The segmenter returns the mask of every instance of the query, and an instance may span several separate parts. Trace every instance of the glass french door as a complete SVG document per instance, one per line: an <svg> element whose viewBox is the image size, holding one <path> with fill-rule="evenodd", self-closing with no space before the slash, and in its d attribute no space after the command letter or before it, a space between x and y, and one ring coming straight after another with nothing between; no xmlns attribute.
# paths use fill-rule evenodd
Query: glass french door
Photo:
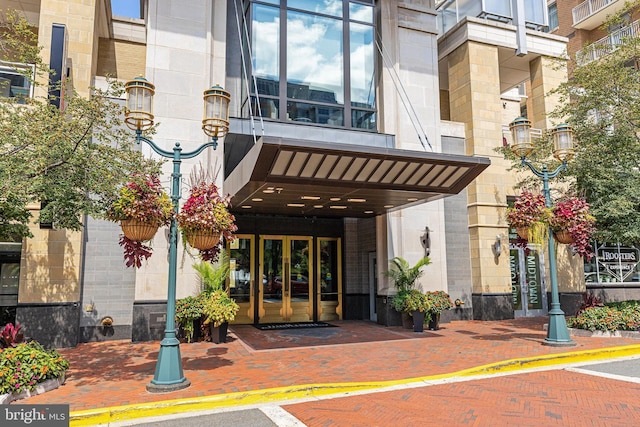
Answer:
<svg viewBox="0 0 640 427"><path fill-rule="evenodd" d="M229 262L230 270L228 286L230 291L230 295L238 304L240 308L233 323L242 324L254 323L254 282L255 248L253 235L237 235L235 240L229 244Z"/></svg>
<svg viewBox="0 0 640 427"><path fill-rule="evenodd" d="M546 288L544 280L544 264L543 253L533 246L529 246L528 252L514 244L510 244L510 262L511 278L515 317L542 316L547 314L547 301Z"/></svg>
<svg viewBox="0 0 640 427"><path fill-rule="evenodd" d="M265 235L260 237L260 254L259 275L261 279L259 294L259 323L296 322L309 321L313 320L312 283L313 273L312 263L313 257L312 236L269 236Z"/></svg>
<svg viewBox="0 0 640 427"><path fill-rule="evenodd" d="M341 280L342 276L341 267L341 238L318 238L317 241L319 267L318 276L316 282L319 283L318 290L317 305L318 319L321 321L342 320L342 287Z"/></svg>

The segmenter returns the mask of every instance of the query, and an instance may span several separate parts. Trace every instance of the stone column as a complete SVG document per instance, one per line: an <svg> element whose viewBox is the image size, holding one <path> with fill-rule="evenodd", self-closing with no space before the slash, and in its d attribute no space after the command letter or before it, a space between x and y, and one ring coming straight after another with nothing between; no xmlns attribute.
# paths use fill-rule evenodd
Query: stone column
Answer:
<svg viewBox="0 0 640 427"><path fill-rule="evenodd" d="M511 192L512 182L507 177L508 162L503 159L501 154L494 151L502 142L502 104L500 96L500 73L497 47L468 41L456 49L449 57L449 92L451 121L465 123L466 139L466 154L491 157L492 165L467 187L472 277L474 318L484 320L513 318L513 311L509 267L507 227L504 219L507 195ZM502 237L502 256L495 257L492 247L498 235Z"/></svg>

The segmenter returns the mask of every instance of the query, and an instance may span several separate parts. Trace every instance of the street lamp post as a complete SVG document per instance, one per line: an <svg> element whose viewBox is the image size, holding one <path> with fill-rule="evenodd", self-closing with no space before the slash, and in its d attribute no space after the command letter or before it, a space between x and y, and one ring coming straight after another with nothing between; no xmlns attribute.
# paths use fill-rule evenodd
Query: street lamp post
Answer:
<svg viewBox="0 0 640 427"><path fill-rule="evenodd" d="M536 176L542 179L546 207L550 208L552 204L549 186L549 181L567 168L567 162L574 156L573 139L573 132L570 126L563 124L556 126L552 131L554 146L554 157L562 163L553 172L549 172L545 164L541 170L536 169L526 158L534 149L530 135L531 122L525 118L519 117L512 122L509 127L512 133L513 141L511 148L512 152L521 159L522 165L526 165ZM560 307L557 276L555 242L552 236L552 230L549 230L548 245L551 292L551 309L549 313L548 334L543 344L555 346L571 346L575 345L570 336L566 323L565 315Z"/></svg>
<svg viewBox="0 0 640 427"><path fill-rule="evenodd" d="M136 132L136 142L146 142L158 155L173 160L171 197L175 215L179 208L181 175L180 168L182 159L189 159L197 156L208 147L216 148L218 139L225 136L228 131L228 121L230 94L219 86L214 86L204 92L204 117L202 121L202 130L213 139L193 151L183 153L179 142L175 143L172 152L160 148L151 140L141 135L143 131L153 126L153 105L154 85L142 77L138 77L126 83L125 88L127 95L127 108L125 114L125 124ZM146 387L149 392L166 392L178 390L188 387L191 383L183 374L182 364L179 346L179 341L176 337L175 322L177 251L178 232L176 219L174 214L170 224L169 250L168 292L165 329L158 357L154 377Z"/></svg>

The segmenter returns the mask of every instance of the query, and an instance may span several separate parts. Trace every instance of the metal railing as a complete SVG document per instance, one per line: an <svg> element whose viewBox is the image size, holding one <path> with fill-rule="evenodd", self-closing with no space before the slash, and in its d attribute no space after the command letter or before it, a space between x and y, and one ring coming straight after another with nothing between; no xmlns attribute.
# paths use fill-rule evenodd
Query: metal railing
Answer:
<svg viewBox="0 0 640 427"><path fill-rule="evenodd" d="M574 26L580 22L586 19L592 15L596 13L608 5L619 0L587 0L572 9L573 21Z"/></svg>
<svg viewBox="0 0 640 427"><path fill-rule="evenodd" d="M612 52L622 44L624 38L633 37L638 37L640 34L640 20L632 22L629 26L621 28L611 33L607 36L598 40L580 51L576 52L576 61L579 66L583 66L604 56Z"/></svg>

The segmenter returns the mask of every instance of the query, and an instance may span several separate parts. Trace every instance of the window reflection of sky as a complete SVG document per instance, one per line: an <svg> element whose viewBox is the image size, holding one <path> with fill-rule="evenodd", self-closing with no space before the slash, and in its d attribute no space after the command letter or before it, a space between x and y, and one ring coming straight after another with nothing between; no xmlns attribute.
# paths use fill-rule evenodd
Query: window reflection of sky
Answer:
<svg viewBox="0 0 640 427"><path fill-rule="evenodd" d="M279 71L279 13L279 9L260 5L254 5L254 14L252 44L253 56L253 71L256 76L275 80L278 81Z"/></svg>
<svg viewBox="0 0 640 427"><path fill-rule="evenodd" d="M374 59L373 26L365 23L373 23L373 7L349 2L349 45L347 51L350 57L349 68L345 71L344 56L345 52L342 15L343 2L339 0L289 0L286 25L286 74L288 99L303 100L344 105L345 99L345 77L349 75L351 90L349 94L350 106L364 108L375 108ZM273 82L266 93L262 89L259 93L277 96L280 77L280 10L276 7L254 3L252 28L253 74L260 80ZM300 11L307 10L313 13Z"/></svg>
<svg viewBox="0 0 640 427"><path fill-rule="evenodd" d="M287 82L303 83L315 89L320 89L334 92L336 101L341 104L344 102L343 79L342 34L342 26L340 20L296 12L289 11L287 22Z"/></svg>
<svg viewBox="0 0 640 427"><path fill-rule="evenodd" d="M288 0L286 5L290 8L305 10L311 12L329 15L337 17L342 17L342 0Z"/></svg>

